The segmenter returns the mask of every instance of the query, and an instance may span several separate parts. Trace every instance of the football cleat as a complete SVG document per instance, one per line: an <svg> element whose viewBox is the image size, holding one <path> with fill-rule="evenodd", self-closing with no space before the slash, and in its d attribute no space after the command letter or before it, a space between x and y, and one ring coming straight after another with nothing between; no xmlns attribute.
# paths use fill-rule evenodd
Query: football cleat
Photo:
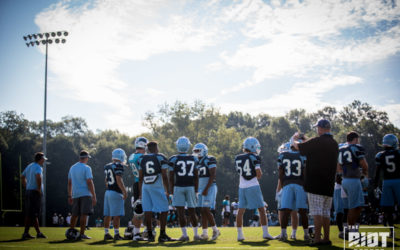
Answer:
<svg viewBox="0 0 400 250"><path fill-rule="evenodd" d="M112 240L113 238L111 234L108 233L104 235L104 241L108 240Z"/></svg>
<svg viewBox="0 0 400 250"><path fill-rule="evenodd" d="M176 240L179 241L183 241L181 242L189 241L189 237L187 236L182 235L181 237Z"/></svg>
<svg viewBox="0 0 400 250"><path fill-rule="evenodd" d="M193 238L194 241L197 241L202 240L201 236L197 235L196 234Z"/></svg>
<svg viewBox="0 0 400 250"><path fill-rule="evenodd" d="M81 234L80 237L80 239L91 239L91 237L84 234Z"/></svg>
<svg viewBox="0 0 400 250"><path fill-rule="evenodd" d="M29 239L33 239L36 238L28 233L24 233L22 236L23 241L24 240Z"/></svg>
<svg viewBox="0 0 400 250"><path fill-rule="evenodd" d="M287 241L287 235L286 234L282 234L281 232L281 234L273 238L278 240L281 241Z"/></svg>
<svg viewBox="0 0 400 250"><path fill-rule="evenodd" d="M175 240L171 238L166 234L160 234L159 239L158 237L158 242L162 243L165 242L171 241L175 241Z"/></svg>
<svg viewBox="0 0 400 250"><path fill-rule="evenodd" d="M124 240L124 238L118 234L114 235L114 240Z"/></svg>
<svg viewBox="0 0 400 250"><path fill-rule="evenodd" d="M47 238L44 234L40 232L40 233L37 234L36 238Z"/></svg>
<svg viewBox="0 0 400 250"><path fill-rule="evenodd" d="M268 233L267 234L263 234L263 239L266 239L271 240L276 239Z"/></svg>
<svg viewBox="0 0 400 250"><path fill-rule="evenodd" d="M219 230L218 229L215 231L213 231L213 234L211 240L216 240L221 234Z"/></svg>
<svg viewBox="0 0 400 250"><path fill-rule="evenodd" d="M141 234L139 233L138 233L134 235L132 239L134 241L144 241L144 240Z"/></svg>
<svg viewBox="0 0 400 250"><path fill-rule="evenodd" d="M200 239L204 240L208 240L209 237L208 234L203 234L199 236L202 238Z"/></svg>

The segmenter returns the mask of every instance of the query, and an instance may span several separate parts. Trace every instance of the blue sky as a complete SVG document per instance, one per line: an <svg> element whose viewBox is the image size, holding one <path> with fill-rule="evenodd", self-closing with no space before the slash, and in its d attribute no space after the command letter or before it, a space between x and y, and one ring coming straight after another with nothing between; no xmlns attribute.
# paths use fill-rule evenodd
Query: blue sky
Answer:
<svg viewBox="0 0 400 250"><path fill-rule="evenodd" d="M157 111L160 104L167 103L173 104L177 100L193 103L196 99L215 106L225 113L235 110L256 114L261 113L281 115L294 108L304 108L310 113L328 105L340 108L355 99L367 102L380 110L386 111L394 124L400 128L400 8L396 2L386 1L259 1L183 1L153 1L149 0L125 1L100 0L93 1L1 0L0 5L0 111L14 110L25 115L29 120L43 120L44 61L44 46L27 48L22 38L25 34L63 30L68 30L67 44L49 46L48 83L48 119L56 121L67 115L84 117L92 130L116 129L133 136L145 130L141 122L146 111Z"/></svg>

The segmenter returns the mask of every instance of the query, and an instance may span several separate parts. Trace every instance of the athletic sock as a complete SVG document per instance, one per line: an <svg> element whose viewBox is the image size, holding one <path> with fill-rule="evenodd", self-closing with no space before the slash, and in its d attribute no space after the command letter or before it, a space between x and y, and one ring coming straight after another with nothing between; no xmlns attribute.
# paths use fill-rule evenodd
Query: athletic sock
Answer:
<svg viewBox="0 0 400 250"><path fill-rule="evenodd" d="M296 236L297 229L292 229L292 236Z"/></svg>
<svg viewBox="0 0 400 250"><path fill-rule="evenodd" d="M187 232L186 227L181 227L182 235L186 237L187 237Z"/></svg>
<svg viewBox="0 0 400 250"><path fill-rule="evenodd" d="M268 225L263 225L262 228L264 234L269 234L268 229Z"/></svg>
<svg viewBox="0 0 400 250"><path fill-rule="evenodd" d="M218 230L216 225L212 227L212 229L213 231L217 231Z"/></svg>
<svg viewBox="0 0 400 250"><path fill-rule="evenodd" d="M118 235L119 233L119 228L114 228L114 235Z"/></svg>
<svg viewBox="0 0 400 250"><path fill-rule="evenodd" d="M198 236L198 227L193 227L194 236Z"/></svg>
<svg viewBox="0 0 400 250"><path fill-rule="evenodd" d="M208 234L208 229L203 229L203 233L201 234L206 235Z"/></svg>
<svg viewBox="0 0 400 250"><path fill-rule="evenodd" d="M281 228L281 234L283 235L287 235L287 229L285 228Z"/></svg>
<svg viewBox="0 0 400 250"><path fill-rule="evenodd" d="M303 228L304 232L304 235L307 236L309 235L309 233L308 229Z"/></svg>
<svg viewBox="0 0 400 250"><path fill-rule="evenodd" d="M105 234L108 234L109 232L109 228L104 228Z"/></svg>
<svg viewBox="0 0 400 250"><path fill-rule="evenodd" d="M138 234L139 232L140 234L140 228L134 227L133 232L134 230L134 235Z"/></svg>

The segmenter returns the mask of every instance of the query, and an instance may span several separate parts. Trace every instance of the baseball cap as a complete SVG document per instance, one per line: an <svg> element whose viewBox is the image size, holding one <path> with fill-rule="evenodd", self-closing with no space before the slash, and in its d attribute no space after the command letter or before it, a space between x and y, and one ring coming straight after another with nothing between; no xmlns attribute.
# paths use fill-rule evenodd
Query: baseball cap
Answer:
<svg viewBox="0 0 400 250"><path fill-rule="evenodd" d="M79 155L81 159L82 158L91 158L90 154L85 150L82 150Z"/></svg>
<svg viewBox="0 0 400 250"><path fill-rule="evenodd" d="M314 127L318 127L326 129L330 129L331 127L331 126L330 122L326 119L320 119L317 123L312 126Z"/></svg>
<svg viewBox="0 0 400 250"><path fill-rule="evenodd" d="M41 159L48 160L45 156L43 152L39 152L35 153L35 154L34 158L36 162L40 161Z"/></svg>

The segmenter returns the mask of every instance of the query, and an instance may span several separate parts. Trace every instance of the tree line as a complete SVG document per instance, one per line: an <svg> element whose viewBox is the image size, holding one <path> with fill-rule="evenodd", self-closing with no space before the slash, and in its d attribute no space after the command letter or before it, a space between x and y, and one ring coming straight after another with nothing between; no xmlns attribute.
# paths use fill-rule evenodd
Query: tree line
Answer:
<svg viewBox="0 0 400 250"><path fill-rule="evenodd" d="M67 116L56 122L47 120L47 155L49 159L47 167L47 221L51 221L51 215L55 212L65 214L70 210L67 200L67 176L70 166L77 162L80 149L87 149L93 157L88 163L92 168L98 201L91 221L102 216L103 196L105 190L103 166L111 161L111 151L118 147L125 150L128 156L134 152L134 141L137 136L144 136L150 140L158 141L160 151L169 157L176 153L175 142L177 138L184 135L193 143L204 142L209 147L209 154L217 158L217 183L218 187L217 208L219 213L224 195L230 195L231 199L237 196L239 178L235 171L233 159L235 155L241 153L241 146L244 139L249 136L254 136L260 141L262 148L261 155L263 176L260 183L265 200L273 210L277 208L274 199L278 176L276 164L278 146L285 142L298 130L310 137L317 136L312 126L318 119L325 118L331 121L334 137L339 143L344 142L349 131L357 131L361 136L361 143L366 151L366 158L369 165L369 175L373 177L375 170L374 155L381 150L380 145L383 136L387 133L399 134L399 129L391 123L386 112L378 111L367 103L356 100L339 110L333 107L328 106L313 113L308 113L303 109L290 110L285 116L276 117L265 114L252 115L237 111L224 114L217 108L199 101L190 104L177 101L173 104L164 104L155 112L147 112L143 120L143 125L148 128L148 132L131 137L116 130L91 131L83 118ZM13 111L0 112L0 148L2 168L2 209L19 209L19 155L21 158L22 170L31 162L35 152L42 150L43 122L28 121L24 116ZM23 218L17 213L8 213L0 223L15 225ZM124 182L128 187L132 186L133 176L128 167L124 175ZM130 197L125 202L127 216L122 220L123 226L131 218ZM127 193L132 194L130 188Z"/></svg>

